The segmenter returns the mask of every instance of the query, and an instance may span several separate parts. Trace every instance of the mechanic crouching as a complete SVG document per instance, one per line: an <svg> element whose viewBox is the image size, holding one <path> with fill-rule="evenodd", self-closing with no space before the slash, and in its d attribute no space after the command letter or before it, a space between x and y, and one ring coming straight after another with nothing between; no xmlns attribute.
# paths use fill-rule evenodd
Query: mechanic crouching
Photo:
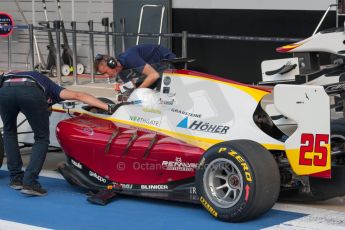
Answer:
<svg viewBox="0 0 345 230"><path fill-rule="evenodd" d="M79 92L66 89L56 84L47 77L37 72L20 72L18 73L8 73L0 77L0 112L3 123L4 146L7 157L7 166L10 173L10 187L17 190L21 190L22 193L30 195L41 196L46 195L47 191L43 188L38 181L38 176L41 170L47 154L49 142L49 117L50 113L47 107L64 100L77 100L110 112L112 112L113 104L107 104L86 93ZM34 133L34 142L29 163L24 173L22 169L23 164L19 149L17 133L17 116L21 111L26 117Z"/></svg>

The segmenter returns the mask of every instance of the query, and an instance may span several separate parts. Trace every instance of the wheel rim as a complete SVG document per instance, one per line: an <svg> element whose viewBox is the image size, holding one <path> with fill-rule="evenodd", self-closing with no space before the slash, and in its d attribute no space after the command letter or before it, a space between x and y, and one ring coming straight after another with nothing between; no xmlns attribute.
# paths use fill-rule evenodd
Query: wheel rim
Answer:
<svg viewBox="0 0 345 230"><path fill-rule="evenodd" d="M205 190L207 196L212 203L218 207L223 208L229 208L235 205L239 200L242 194L243 190L243 178L238 167L231 161L223 158L219 159L216 159L208 164L203 177L203 183Z"/></svg>
<svg viewBox="0 0 345 230"><path fill-rule="evenodd" d="M65 76L69 75L70 71L70 67L69 66L64 64L61 68L61 72L63 76Z"/></svg>
<svg viewBox="0 0 345 230"><path fill-rule="evenodd" d="M77 74L82 74L84 71L84 66L83 65L79 63L78 65L77 63Z"/></svg>

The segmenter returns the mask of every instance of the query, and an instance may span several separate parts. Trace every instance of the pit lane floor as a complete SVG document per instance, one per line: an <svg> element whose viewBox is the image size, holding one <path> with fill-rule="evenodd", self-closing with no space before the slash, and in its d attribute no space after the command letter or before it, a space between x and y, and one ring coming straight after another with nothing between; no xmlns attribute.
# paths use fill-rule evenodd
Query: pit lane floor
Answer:
<svg viewBox="0 0 345 230"><path fill-rule="evenodd" d="M48 195L43 197L29 197L8 187L9 177L6 168L6 160L0 171L0 230L5 229L117 229L121 228L132 229L189 229L193 228L204 229L289 229L345 229L345 211L344 198L337 198L322 202L305 204L277 203L271 211L256 220L243 223L226 223L216 220L203 209L201 205L186 204L141 198L122 196L105 206L92 205L86 201L86 191L69 185L55 170L57 163L65 160L64 154L60 152L49 152L39 180L48 191ZM22 155L25 166L28 161L31 148L23 148Z"/></svg>

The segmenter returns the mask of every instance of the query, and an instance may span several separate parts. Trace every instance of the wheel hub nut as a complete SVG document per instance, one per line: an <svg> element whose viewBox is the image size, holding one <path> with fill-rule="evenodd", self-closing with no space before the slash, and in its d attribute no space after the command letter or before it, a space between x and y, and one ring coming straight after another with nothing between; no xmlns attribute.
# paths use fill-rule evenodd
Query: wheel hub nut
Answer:
<svg viewBox="0 0 345 230"><path fill-rule="evenodd" d="M237 187L239 184L239 180L238 176L234 175L231 175L229 178L229 183L231 187Z"/></svg>

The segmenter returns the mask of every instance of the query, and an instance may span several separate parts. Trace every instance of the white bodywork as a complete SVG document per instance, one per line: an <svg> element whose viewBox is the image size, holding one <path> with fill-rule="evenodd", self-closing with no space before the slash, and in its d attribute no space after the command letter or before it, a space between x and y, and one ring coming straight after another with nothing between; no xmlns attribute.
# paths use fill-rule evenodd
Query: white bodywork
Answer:
<svg viewBox="0 0 345 230"><path fill-rule="evenodd" d="M345 56L345 53L338 51L344 51L345 49L345 44L343 43L344 37L344 31L336 32L329 32L325 33L321 32L318 33L313 36L299 42L292 44L297 46L297 47L288 52L323 52L335 54Z"/></svg>
<svg viewBox="0 0 345 230"><path fill-rule="evenodd" d="M148 89L137 89L135 93L128 100L144 102L122 106L113 115L111 119L117 122L133 125L142 128L160 132L199 146L206 149L216 143L229 140L238 139L250 139L262 144L267 147L272 149L276 148L280 149L284 149L284 143L264 133L255 123L253 119L253 115L262 97L269 93L235 83L230 83L196 76L171 73L168 73L163 76L163 81L170 84L162 85L161 92L155 92ZM329 109L329 97L321 90L319 86L281 86L274 88L281 95L285 95L284 99L280 97L275 98L275 102L284 108L283 112L284 116L289 116L292 114L299 114L295 107L288 106L299 102L301 99L299 93L303 92L308 93L316 91L315 95L322 97L324 101L323 105ZM306 124L298 128L300 133L312 128L319 127L319 122L323 121L324 126L329 127L329 117L324 117L322 113L313 113L319 109L319 102L317 97L313 97L304 117L298 119L298 123ZM307 105L299 105L303 108ZM142 94L142 98L137 96Z"/></svg>
<svg viewBox="0 0 345 230"><path fill-rule="evenodd" d="M32 129L25 116L21 113L19 113L17 120L17 125L18 125L17 129L18 135L18 142L20 143L29 145L34 143L34 137ZM50 129L50 146L55 147L60 147L60 145L57 140L56 137L55 131L57 123L61 121L62 120L70 118L70 116L65 112L52 112L52 113L49 119L50 121L49 127ZM3 124L1 118L0 120L0 125L1 129L3 128ZM61 106L61 105L56 105L55 107L63 108Z"/></svg>

